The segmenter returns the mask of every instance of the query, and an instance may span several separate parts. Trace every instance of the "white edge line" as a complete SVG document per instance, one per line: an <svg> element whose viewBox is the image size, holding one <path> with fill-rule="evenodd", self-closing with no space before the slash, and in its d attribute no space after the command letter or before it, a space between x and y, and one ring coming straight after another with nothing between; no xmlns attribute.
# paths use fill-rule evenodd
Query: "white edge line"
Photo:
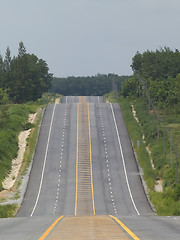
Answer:
<svg viewBox="0 0 180 240"><path fill-rule="evenodd" d="M45 155L44 160L42 172L41 177L39 188L39 189L36 200L34 207L30 215L32 217L37 206L39 199L39 198L41 191L43 180L44 174L46 163L48 150L50 138L52 127L53 120L54 118L54 114L56 106L56 104L54 104L54 106L52 116L49 130L48 139L46 147Z"/></svg>
<svg viewBox="0 0 180 240"><path fill-rule="evenodd" d="M118 130L116 121L113 108L111 102L110 104L111 108L114 121L115 126L118 139L120 151L122 157L123 167L125 175L127 185L130 197L133 205L138 215L140 215L139 211L138 210L134 201L130 187L128 178L126 168L124 157L123 151L122 150L122 146L120 136Z"/></svg>

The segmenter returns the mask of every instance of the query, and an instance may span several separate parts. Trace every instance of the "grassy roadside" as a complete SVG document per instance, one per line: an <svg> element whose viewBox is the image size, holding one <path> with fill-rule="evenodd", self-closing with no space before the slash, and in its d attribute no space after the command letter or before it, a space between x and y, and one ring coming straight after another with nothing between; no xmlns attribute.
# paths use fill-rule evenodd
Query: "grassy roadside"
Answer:
<svg viewBox="0 0 180 240"><path fill-rule="evenodd" d="M31 132L29 138L27 139L26 152L25 150L22 166L20 170L19 175L14 185L12 190L15 194L14 193L13 199L19 198L19 188L21 184L21 180L22 176L26 173L28 167L32 160L35 148L39 130L39 126L41 121L43 111L41 110L49 103L54 103L57 98L61 99L61 95L44 94L42 99L40 99L35 102L29 102L25 104L16 104L6 105L0 106L0 145L1 143L0 150L0 191L4 190L3 189L2 183L4 179L8 173L11 169L12 159L17 156L18 146L18 136L21 131L31 128ZM0 205L0 217L13 217L16 213L18 206L16 204L6 205ZM30 113L37 113L36 121L33 125L28 123L28 117ZM0 202L2 202L6 199L0 199Z"/></svg>
<svg viewBox="0 0 180 240"><path fill-rule="evenodd" d="M12 205L8 204L10 205L4 205L0 206L0 216L1 218L5 218L14 217L14 214L17 210L18 206L15 204L10 204Z"/></svg>
<svg viewBox="0 0 180 240"><path fill-rule="evenodd" d="M39 108L37 114L37 118L33 128L28 139L27 140L27 144L25 154L24 152L23 163L24 163L21 170L22 175L24 175L26 173L27 169L29 166L32 160L35 149L38 136L39 131L39 127L41 122L43 111L42 113L42 108Z"/></svg>
<svg viewBox="0 0 180 240"><path fill-rule="evenodd" d="M170 153L168 140L166 143L166 158L164 155L164 143L163 128L160 124L159 129L159 137L157 141L157 135L154 129L154 121L152 116L147 113L147 105L143 99L137 99L123 98L115 99L112 93L107 96L110 102L119 102L122 108L126 125L136 153L138 161L144 173L143 177L146 183L147 187L147 191L151 201L155 207L157 215L180 215L180 184L176 182L176 168L174 159L173 164L171 169L169 158L170 160ZM180 136L176 130L180 128L179 117L177 117L177 114L173 116L171 111L166 111L166 119L168 119L166 126L171 128L176 141ZM161 179L163 183L163 191L159 192L155 191L155 185L158 179ZM132 103L136 111L136 115L139 120L139 124L135 119L132 113ZM154 169L151 163L150 158L151 157L155 167ZM147 146L150 151L150 155L147 151ZM138 148L137 141L139 141L139 146ZM160 115L165 114L161 112ZM175 157L173 153L173 158ZM179 144L178 147L179 150Z"/></svg>
<svg viewBox="0 0 180 240"><path fill-rule="evenodd" d="M18 145L18 137L19 133L25 129L27 129L27 121L28 117L30 113L35 113L36 109L34 105L30 105L22 104L20 105L16 104L13 104L9 105L1 105L0 108L0 114L1 118L0 127L0 191L3 190L2 183L4 179L7 174L11 169L12 158L13 159L17 157ZM28 127L29 128L32 126L30 125Z"/></svg>
<svg viewBox="0 0 180 240"><path fill-rule="evenodd" d="M147 190L149 191L153 189L155 184L155 180L157 176L157 174L156 170L152 167L148 153L146 149L146 143L144 142L143 135L143 131L139 124L135 119L132 114L131 106L132 102L126 101L125 99L121 99L120 103L121 105L124 116L125 121L129 134L133 144L134 149L136 153L138 161L140 165L143 170L144 175L143 176L147 186Z"/></svg>

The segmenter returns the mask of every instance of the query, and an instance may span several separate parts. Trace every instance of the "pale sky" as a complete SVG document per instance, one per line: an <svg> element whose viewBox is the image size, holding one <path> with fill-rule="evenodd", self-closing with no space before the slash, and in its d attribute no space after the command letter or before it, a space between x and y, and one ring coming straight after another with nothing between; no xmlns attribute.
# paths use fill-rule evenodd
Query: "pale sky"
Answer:
<svg viewBox="0 0 180 240"><path fill-rule="evenodd" d="M132 72L130 65L133 57L137 51L143 52L147 50L155 50L161 47L168 46L173 50L180 49L180 0L0 0L0 52L3 56L7 46L9 46L13 57L17 52L19 42L23 41L28 53L33 53L47 62L51 73L58 77L94 75L98 73L103 74L114 73L120 75L130 75Z"/></svg>

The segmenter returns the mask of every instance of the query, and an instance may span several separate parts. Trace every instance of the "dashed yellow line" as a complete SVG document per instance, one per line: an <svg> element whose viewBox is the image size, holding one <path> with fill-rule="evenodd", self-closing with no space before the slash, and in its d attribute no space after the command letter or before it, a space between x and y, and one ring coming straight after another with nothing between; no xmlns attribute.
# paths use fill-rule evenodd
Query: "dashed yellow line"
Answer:
<svg viewBox="0 0 180 240"><path fill-rule="evenodd" d="M78 134L79 130L79 102L77 105L77 141L76 154L76 189L75 204L75 217L77 214L77 200L78 186L78 144L79 140L78 138L79 138Z"/></svg>
<svg viewBox="0 0 180 240"><path fill-rule="evenodd" d="M108 215L117 222L130 236L135 240L141 240L129 229L117 218L111 215Z"/></svg>
<svg viewBox="0 0 180 240"><path fill-rule="evenodd" d="M92 153L91 140L91 136L90 121L90 117L89 108L89 104L87 104L88 106L88 119L89 133L89 139L90 153L90 160L91 174L91 183L92 197L93 211L94 216L95 214L95 207L94 196L93 181L92 166Z"/></svg>
<svg viewBox="0 0 180 240"><path fill-rule="evenodd" d="M65 215L62 216L55 221L46 231L38 240L44 240L52 230L57 224L64 216Z"/></svg>

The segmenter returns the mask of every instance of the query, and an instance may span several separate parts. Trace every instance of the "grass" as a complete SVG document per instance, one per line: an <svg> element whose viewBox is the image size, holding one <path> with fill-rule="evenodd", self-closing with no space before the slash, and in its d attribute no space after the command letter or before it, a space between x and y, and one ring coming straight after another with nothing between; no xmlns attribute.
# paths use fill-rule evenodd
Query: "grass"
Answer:
<svg viewBox="0 0 180 240"><path fill-rule="evenodd" d="M140 165L143 170L144 176L143 176L148 188L148 190L150 190L154 188L155 180L157 176L157 172L153 169L150 161L148 153L146 150L146 145L143 140L142 138L143 134L143 132L142 128L132 115L131 106L130 106L132 102L125 99L121 99L121 105L125 121L130 137L132 141L133 145L135 151ZM139 147L137 143L137 142L139 142Z"/></svg>
<svg viewBox="0 0 180 240"><path fill-rule="evenodd" d="M7 218L14 217L16 212L18 208L18 205L16 204L12 204L10 205L1 205L0 208L0 214L1 218Z"/></svg>
<svg viewBox="0 0 180 240"><path fill-rule="evenodd" d="M15 200L19 199L20 195L20 191L18 189L12 199Z"/></svg>
<svg viewBox="0 0 180 240"><path fill-rule="evenodd" d="M105 95L104 96L105 102L118 103L120 103L120 98L119 97L115 97L114 93L113 92L113 91Z"/></svg>
<svg viewBox="0 0 180 240"><path fill-rule="evenodd" d="M176 120L176 122L178 118L179 119L179 123L171 123L167 124L169 123L166 124L167 128L171 130L172 131L172 135L175 143L176 143L177 147L179 154L180 152L180 144L177 144L178 143L180 143L180 115L179 115Z"/></svg>
<svg viewBox="0 0 180 240"><path fill-rule="evenodd" d="M168 188L162 193L157 192L153 191L152 190L149 194L151 200L156 208L156 212L158 215L165 216L179 216L180 214L180 201L174 200L174 191L172 188Z"/></svg>
<svg viewBox="0 0 180 240"><path fill-rule="evenodd" d="M23 161L25 164L25 166L22 173L24 175L26 172L28 167L32 160L35 149L38 136L39 130L39 126L41 122L42 114L42 112L39 112L37 121L36 122L34 125L34 128L33 128L29 138L27 140L27 145L23 160Z"/></svg>

